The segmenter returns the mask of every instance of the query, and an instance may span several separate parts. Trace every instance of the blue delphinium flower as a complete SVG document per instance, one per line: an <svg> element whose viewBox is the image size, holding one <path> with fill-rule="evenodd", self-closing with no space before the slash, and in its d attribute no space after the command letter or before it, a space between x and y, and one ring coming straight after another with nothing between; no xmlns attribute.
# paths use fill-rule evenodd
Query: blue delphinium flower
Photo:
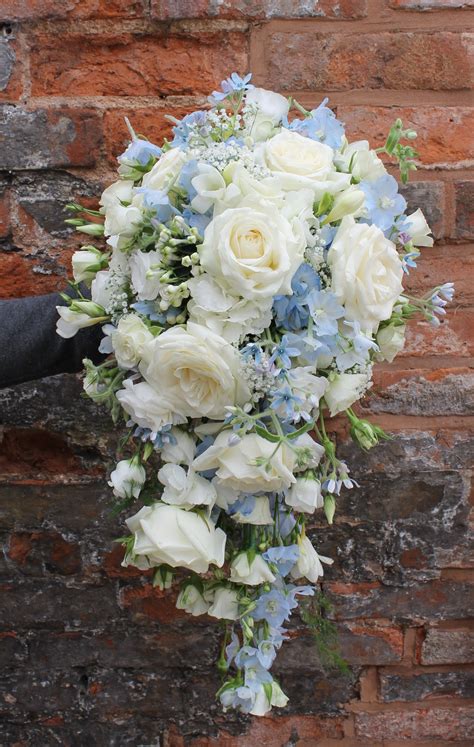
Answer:
<svg viewBox="0 0 474 747"><path fill-rule="evenodd" d="M365 205L370 221L384 231L391 229L394 224L396 217L403 213L406 207L406 202L402 195L398 194L398 184L396 180L393 176L386 174L373 181L360 181L359 188L365 193Z"/></svg>
<svg viewBox="0 0 474 747"><path fill-rule="evenodd" d="M244 713L249 713L253 706L255 701L255 692L246 686L240 686L225 689L219 694L220 701L224 709L233 708Z"/></svg>
<svg viewBox="0 0 474 747"><path fill-rule="evenodd" d="M188 226L192 228L196 228L200 236L203 237L205 230L207 226L211 220L211 216L204 214L199 214L195 213L189 208L185 208L182 214L185 221Z"/></svg>
<svg viewBox="0 0 474 747"><path fill-rule="evenodd" d="M288 126L290 129L310 138L316 140L336 149L341 146L344 135L344 124L338 120L332 110L326 106L329 98L325 98L317 108L311 111L311 116L304 119L295 119Z"/></svg>
<svg viewBox="0 0 474 747"><path fill-rule="evenodd" d="M275 627L280 627L284 621L290 619L290 606L287 598L284 594L274 589L260 596L257 600L255 609L252 612L252 617L256 620L265 620L271 625Z"/></svg>
<svg viewBox="0 0 474 747"><path fill-rule="evenodd" d="M221 82L221 91L214 91L209 98L211 103L217 103L222 101L234 92L248 90L254 87L250 82L252 74L250 73L243 77L239 76L235 71L229 77Z"/></svg>
<svg viewBox="0 0 474 747"><path fill-rule="evenodd" d="M155 301L138 301L130 305L134 310L151 320L157 322L160 324L165 324L168 311L166 314L160 311ZM175 309L176 313L176 317L180 313L178 309ZM173 310L172 307L168 310L171 312Z"/></svg>
<svg viewBox="0 0 474 747"><path fill-rule="evenodd" d="M243 668L245 685L250 688L253 692L258 692L262 684L272 682L272 676L268 671L261 663L258 649L250 646L243 646L235 657L236 666L240 669Z"/></svg>
<svg viewBox="0 0 474 747"><path fill-rule="evenodd" d="M173 127L174 138L171 144L174 147L185 147L188 143L190 136L195 135L205 138L210 134L210 127L208 121L208 112L199 110L186 115Z"/></svg>
<svg viewBox="0 0 474 747"><path fill-rule="evenodd" d="M143 194L144 198L144 207L151 211L153 211L156 219L163 223L167 222L173 217L179 214L179 212L170 202L168 194L162 190L142 187L135 190L139 193Z"/></svg>
<svg viewBox="0 0 474 747"><path fill-rule="evenodd" d="M238 499L228 507L227 512L231 516L239 512L242 516L249 516L255 508L256 501L256 497L252 495L245 495Z"/></svg>
<svg viewBox="0 0 474 747"><path fill-rule="evenodd" d="M369 337L361 332L360 323L355 321L344 320L342 327L343 331L338 340L338 348L335 355L336 361L339 371L343 372L350 369L355 365L365 365L368 361L370 357L369 352L371 350L377 351L379 349L377 344Z"/></svg>
<svg viewBox="0 0 474 747"><path fill-rule="evenodd" d="M266 560L274 564L277 568L280 575L285 576L289 573L298 559L300 553L298 545L292 544L293 545L272 547L265 551L262 556Z"/></svg>
<svg viewBox="0 0 474 747"><path fill-rule="evenodd" d="M158 159L162 152L160 147L146 140L139 138L133 140L122 154L117 159L120 163L125 162L136 162L143 166L147 165L151 158Z"/></svg>
<svg viewBox="0 0 474 747"><path fill-rule="evenodd" d="M310 313L315 325L316 332L318 336L335 335L338 331L338 320L344 316L344 309L338 301L335 295L330 291L325 290L321 291L316 291L312 293L309 299Z"/></svg>
<svg viewBox="0 0 474 747"><path fill-rule="evenodd" d="M293 294L288 296L279 295L274 298L274 314L277 325L289 330L296 330L304 328L307 324L309 316L308 303L308 297L312 290L319 290L321 285L319 276L313 268L307 263L303 263L298 269L292 279L291 284Z"/></svg>

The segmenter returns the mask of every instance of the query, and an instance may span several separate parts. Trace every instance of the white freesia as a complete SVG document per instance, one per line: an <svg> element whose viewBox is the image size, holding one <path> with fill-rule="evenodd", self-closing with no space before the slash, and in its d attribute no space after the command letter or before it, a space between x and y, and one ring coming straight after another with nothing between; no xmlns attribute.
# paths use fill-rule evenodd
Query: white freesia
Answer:
<svg viewBox="0 0 474 747"><path fill-rule="evenodd" d="M196 439L190 434L181 428L173 427L169 433L171 440L166 442L161 449L160 454L162 461L167 462L172 462L176 464L183 464L190 465L194 457L196 446Z"/></svg>
<svg viewBox="0 0 474 747"><path fill-rule="evenodd" d="M335 164L342 170L348 172L349 170L357 180L361 180L374 181L387 173L384 164L374 151L370 147L368 141L363 140L348 144L339 152L335 155Z"/></svg>
<svg viewBox="0 0 474 747"><path fill-rule="evenodd" d="M361 374L344 373L338 374L329 379L329 385L325 393L324 398L332 416L350 407L356 401L361 398L368 388L372 385L370 381L370 375L366 373Z"/></svg>
<svg viewBox="0 0 474 747"><path fill-rule="evenodd" d="M167 463L158 471L158 478L164 487L161 498L163 502L189 509L196 505L201 505L212 506L215 502L217 495L214 485L208 480L198 475L191 469L186 470L177 464Z"/></svg>
<svg viewBox="0 0 474 747"><path fill-rule="evenodd" d="M154 337L147 326L143 322L139 316L135 314L128 314L120 319L116 330L111 333L112 344L117 361L120 367L127 369L135 368L143 357L144 349L147 343L154 339Z"/></svg>
<svg viewBox="0 0 474 747"><path fill-rule="evenodd" d="M187 584L180 592L177 598L176 604L176 608L186 611L189 614L193 616L199 616L207 613L210 605L204 598L203 596L196 586L192 584Z"/></svg>
<svg viewBox="0 0 474 747"><path fill-rule="evenodd" d="M224 562L226 535L220 528L216 528L211 520L195 513L176 506L157 503L152 506L144 507L135 515L126 521L128 528L135 536L133 548L133 556L148 556L150 566L164 563L174 567L183 567L198 573L206 573L211 563L221 568Z"/></svg>
<svg viewBox="0 0 474 747"><path fill-rule="evenodd" d="M145 469L138 459L132 457L132 459L119 461L110 476L109 486L113 488L114 495L123 498L138 498L146 479L146 473Z"/></svg>
<svg viewBox="0 0 474 747"><path fill-rule="evenodd" d="M238 601L239 601L238 595L235 590L225 587L220 587L215 590L213 601L208 610L209 616L219 619L234 620L238 619L239 615Z"/></svg>
<svg viewBox="0 0 474 747"><path fill-rule="evenodd" d="M132 379L126 379L123 383L123 388L116 392L116 396L122 407L131 417L136 424L144 428L148 428L155 433L165 426L171 424L181 424L186 422L186 418L180 411L178 402L168 400L163 396L157 397L156 391L146 382L133 383Z"/></svg>
<svg viewBox="0 0 474 747"><path fill-rule="evenodd" d="M161 252L157 250L153 250L149 252L135 251L131 254L129 261L131 273L131 282L139 300L156 300L160 289L160 274L159 269L162 258Z"/></svg>
<svg viewBox="0 0 474 747"><path fill-rule="evenodd" d="M239 373L239 354L230 344L204 326L189 322L186 328L170 328L157 337L149 344L146 352L148 363L141 363L140 369L144 377L160 396L177 403L178 411L189 417L208 417L212 419L222 419L226 414L225 408L229 405L238 404L242 405L248 400L249 392Z"/></svg>
<svg viewBox="0 0 474 747"><path fill-rule="evenodd" d="M216 475L223 485L244 492L254 493L260 491L268 492L279 491L289 487L295 480L293 473L296 461L295 452L284 443L275 452L275 444L253 433L245 434L237 445L229 445L229 432L223 431L217 437L213 445L196 458L192 465L196 471L205 471L211 469L217 469ZM268 470L263 466L258 466L255 462L258 458L268 460Z"/></svg>
<svg viewBox="0 0 474 747"><path fill-rule="evenodd" d="M323 500L321 490L321 484L319 480L312 475L306 475L297 478L296 482L285 495L285 503L297 511L305 512L312 514L318 508L323 507Z"/></svg>
<svg viewBox="0 0 474 747"><path fill-rule="evenodd" d="M316 583L318 579L324 575L323 563L328 564L332 564L333 560L327 557L319 555L306 535L298 539L299 556L295 566L292 570L291 575L295 578L299 578L304 577L312 583Z"/></svg>
<svg viewBox="0 0 474 747"><path fill-rule="evenodd" d="M257 496L255 499L255 504L252 510L248 514L239 512L232 514L232 518L237 522L241 524L264 525L268 525L273 524L273 518L270 510L269 499L267 496Z"/></svg>
<svg viewBox="0 0 474 747"><path fill-rule="evenodd" d="M377 360L392 362L398 353L404 348L405 340L406 325L393 323L382 328L377 332L376 341L380 351L376 355Z"/></svg>
<svg viewBox="0 0 474 747"><path fill-rule="evenodd" d="M73 337L80 329L95 325L104 321L106 317L89 316L89 314L77 312L66 306L57 306L56 308L60 317L56 324L56 328L57 334L66 339Z"/></svg>
<svg viewBox="0 0 474 747"><path fill-rule="evenodd" d="M390 318L393 308L403 289L402 283L403 271L402 262L393 242L386 238L381 230L374 225L356 223L352 216L346 216L342 220L328 254L328 261L332 274L331 288L340 303L344 305L346 319L358 321L363 331L370 332L376 330L380 321Z"/></svg>
<svg viewBox="0 0 474 747"><path fill-rule="evenodd" d="M89 249L84 248L73 253L72 264L73 274L75 281L79 283L84 281L88 282L92 280L101 267L101 260L102 256L101 252L93 247Z"/></svg>
<svg viewBox="0 0 474 747"><path fill-rule="evenodd" d="M335 222L342 219L346 215L351 215L354 217L360 216L365 202L365 195L363 191L352 184L352 186L336 194L333 205L325 220L325 223Z"/></svg>
<svg viewBox="0 0 474 747"><path fill-rule="evenodd" d="M404 223L404 232L409 235L414 246L429 247L433 247L434 240L432 236L430 236L431 230L421 209L418 209L410 215L408 215Z"/></svg>
<svg viewBox="0 0 474 747"><path fill-rule="evenodd" d="M149 172L144 175L142 182L142 186L152 189L161 190L165 190L169 188L179 174L186 160L186 156L184 152L178 148L172 148L162 154Z"/></svg>
<svg viewBox="0 0 474 747"><path fill-rule="evenodd" d="M255 87L246 92L245 103L247 111L244 116L248 134L256 141L260 141L265 140L272 135L276 128L288 114L289 110L289 104L288 99L278 93L261 88Z"/></svg>
<svg viewBox="0 0 474 747"><path fill-rule="evenodd" d="M101 212L104 213L110 208L114 208L123 204L124 203L129 203L132 201L133 195L134 182L130 180L118 180L104 190L100 198Z"/></svg>
<svg viewBox="0 0 474 747"><path fill-rule="evenodd" d="M254 207L246 206L228 209L216 217L206 228L203 244L199 248L202 268L210 274L221 285L233 293L252 300L259 300L279 294L291 294L291 279L294 273L303 260L305 246L302 232L296 233L289 221L277 213L271 205L261 204Z"/></svg>
<svg viewBox="0 0 474 747"><path fill-rule="evenodd" d="M128 206L124 206L118 203L106 208L104 227L104 232L105 236L119 235L123 238L128 239L132 238L138 230L142 220L142 214L139 208L133 205Z"/></svg>
<svg viewBox="0 0 474 747"><path fill-rule="evenodd" d="M286 129L283 130L262 145L260 155L263 164L274 175L278 177L283 189L289 190L311 189L316 199L320 199L325 192L338 192L350 183L349 177L336 171L333 161L334 152L329 146Z"/></svg>
<svg viewBox="0 0 474 747"><path fill-rule="evenodd" d="M188 281L188 287L192 297L188 303L188 309L190 320L207 327L230 343L234 343L249 335L259 335L270 325L272 318L272 305L273 301L272 297L254 300L234 296L221 287L208 273L204 273Z"/></svg>
<svg viewBox="0 0 474 747"><path fill-rule="evenodd" d="M247 552L242 552L233 559L230 568L230 580L235 583L243 584L252 586L256 586L266 582L271 583L275 581L275 577L265 560L258 553L250 562Z"/></svg>

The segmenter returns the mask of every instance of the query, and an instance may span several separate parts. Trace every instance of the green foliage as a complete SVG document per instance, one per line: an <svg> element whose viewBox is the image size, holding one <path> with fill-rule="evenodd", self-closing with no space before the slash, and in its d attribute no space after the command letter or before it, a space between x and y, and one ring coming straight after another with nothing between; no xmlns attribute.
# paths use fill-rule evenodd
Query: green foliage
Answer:
<svg viewBox="0 0 474 747"><path fill-rule="evenodd" d="M350 668L348 664L340 654L337 629L334 623L326 617L331 612L332 607L329 601L322 592L316 592L315 596L302 602L300 608L300 616L312 633L320 661L324 669L328 670L336 670L346 675L350 673Z"/></svg>

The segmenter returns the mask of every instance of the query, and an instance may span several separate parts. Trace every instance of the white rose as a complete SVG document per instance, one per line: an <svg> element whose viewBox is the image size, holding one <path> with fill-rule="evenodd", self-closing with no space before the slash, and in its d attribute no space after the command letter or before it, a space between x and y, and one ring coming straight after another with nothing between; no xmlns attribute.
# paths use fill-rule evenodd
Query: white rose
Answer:
<svg viewBox="0 0 474 747"><path fill-rule="evenodd" d="M176 608L184 610L189 614L193 616L199 616L207 613L210 605L204 598L200 591L192 584L188 584L185 588L180 591L176 603Z"/></svg>
<svg viewBox="0 0 474 747"><path fill-rule="evenodd" d="M369 141L357 141L345 146L342 151L337 153L335 157L335 164L342 170L346 172L350 171L356 179L360 180L374 181L387 173L383 163L374 150L370 149Z"/></svg>
<svg viewBox="0 0 474 747"><path fill-rule="evenodd" d="M161 251L153 250L149 252L136 251L131 254L129 261L131 273L131 282L139 300L156 300L160 289L160 278L161 272L158 271L162 258Z"/></svg>
<svg viewBox="0 0 474 747"><path fill-rule="evenodd" d="M382 361L387 361L391 363L399 352L404 348L405 342L405 337L406 325L391 324L379 330L376 337L376 341L379 347L379 352L376 356L377 360Z"/></svg>
<svg viewBox="0 0 474 747"><path fill-rule="evenodd" d="M129 498L131 497L138 498L146 479L146 473L144 467L137 458L119 461L110 476L109 486L113 488L114 495L123 498Z"/></svg>
<svg viewBox="0 0 474 747"><path fill-rule="evenodd" d="M143 176L142 185L151 189L164 190L169 188L171 184L179 174L186 160L185 154L178 148L172 148L162 154L151 170Z"/></svg>
<svg viewBox="0 0 474 747"><path fill-rule="evenodd" d="M196 471L205 471L209 469L217 469L216 475L222 485L239 491L253 493L259 491L269 492L282 490L289 487L295 480L293 473L295 467L296 459L294 451L284 444L273 454L275 450L275 444L253 433L245 434L237 445L229 446L229 431L222 431L217 437L213 445L195 459L192 466ZM263 466L257 466L254 461L258 458L266 458L270 460L268 472Z"/></svg>
<svg viewBox="0 0 474 747"><path fill-rule="evenodd" d="M334 151L329 146L286 129L282 131L262 145L260 156L264 165L274 174L278 176L282 188L286 190L298 190L306 188L312 190L316 199L320 199L325 192L334 193L349 185L350 180L347 175L336 172L333 162Z"/></svg>
<svg viewBox="0 0 474 747"><path fill-rule="evenodd" d="M325 393L324 398L332 416L348 408L355 402L361 398L368 388L372 385L370 381L370 377L367 373L359 374L344 373L336 375L333 379L329 379L329 385Z"/></svg>
<svg viewBox="0 0 474 747"><path fill-rule="evenodd" d="M269 326L272 320L272 305L273 301L272 297L256 300L252 300L234 296L217 284L209 274L205 273L188 281L188 287L192 297L188 303L188 312L192 321L207 327L213 332L231 343L239 342L243 337L250 335L259 335Z"/></svg>
<svg viewBox="0 0 474 747"><path fill-rule="evenodd" d="M212 521L191 511L182 510L180 507L157 503L150 507L144 507L137 514L126 521L131 532L135 534L133 555L148 556L151 566L164 563L174 567L180 566L198 573L206 573L211 563L220 567L224 564L226 534L220 529L215 527Z"/></svg>
<svg viewBox="0 0 474 747"><path fill-rule="evenodd" d="M242 405L247 401L249 394L246 384L242 382L239 370L239 352L223 339L203 326L190 322L185 329L181 327L168 329L149 343L146 353L150 362L141 364L140 369L144 377L153 387L158 395L179 403L179 411L189 417L208 417L212 419L223 419L226 414L225 408L230 405Z"/></svg>
<svg viewBox="0 0 474 747"><path fill-rule="evenodd" d="M122 407L131 417L136 424L144 428L148 428L155 433L166 425L173 424L181 424L186 422L186 418L179 410L179 406L177 402L167 400L164 396L159 395L147 382L141 382L135 385L131 379L126 379L123 383L123 389L117 391L116 396Z"/></svg>
<svg viewBox="0 0 474 747"><path fill-rule="evenodd" d="M394 305L402 291L403 266L395 246L378 227L357 222L350 216L346 216L342 221L328 253L328 261L332 274L331 288L340 303L345 306L346 318L359 322L363 331L368 332L375 331L380 321L390 318Z"/></svg>
<svg viewBox="0 0 474 747"><path fill-rule="evenodd" d="M181 466L167 462L158 472L158 479L165 486L160 500L168 504L177 505L190 510L194 505L200 505L213 506L216 500L217 495L214 485L208 480L198 475L190 468L187 472Z"/></svg>
<svg viewBox="0 0 474 747"><path fill-rule="evenodd" d="M305 577L312 583L316 583L317 579L325 574L322 563L332 564L333 560L327 557L319 555L314 548L310 540L305 536L298 539L299 555L297 562L291 572L292 578L298 578Z"/></svg>
<svg viewBox="0 0 474 747"><path fill-rule="evenodd" d="M120 319L116 330L111 333L112 344L117 361L119 366L126 369L130 369L136 367L143 356L143 352L146 344L155 338L137 314L128 314Z"/></svg>
<svg viewBox="0 0 474 747"><path fill-rule="evenodd" d="M247 91L245 98L245 106L249 107L249 111L245 115L245 122L248 133L255 141L260 141L265 140L272 135L276 128L288 114L289 110L289 103L287 98L278 93L261 88L256 87Z"/></svg>
<svg viewBox="0 0 474 747"><path fill-rule="evenodd" d="M271 583L275 581L275 577L265 560L258 553L250 563L247 552L242 552L233 559L230 568L230 580L235 583L243 584L252 586L256 586L267 582Z"/></svg>
<svg viewBox="0 0 474 747"><path fill-rule="evenodd" d="M254 207L245 207L227 209L213 220L206 228L203 243L199 248L201 266L223 286L236 295L240 295L247 299L258 300L279 294L291 294L291 280L294 273L303 260L305 247L302 232L296 234L290 222L268 205L261 204Z"/></svg>
<svg viewBox="0 0 474 747"><path fill-rule="evenodd" d="M269 499L267 496L257 496L255 499L255 505L251 512L247 514L243 514L239 512L232 515L232 518L237 522L241 524L264 525L268 525L273 524L273 518L270 510Z"/></svg>
<svg viewBox="0 0 474 747"><path fill-rule="evenodd" d="M404 232L410 235L413 246L429 247L433 247L434 240L432 236L430 236L431 230L421 209L417 209L415 212L408 216L404 222Z"/></svg>
<svg viewBox="0 0 474 747"><path fill-rule="evenodd" d="M285 195L282 189L278 176L269 176L257 179L243 164L233 160L224 170L223 175L228 185L224 195L221 199L222 209L220 203L218 206L218 212L222 212L225 207L239 207L239 203L245 198L250 197L257 202L265 201L277 205L281 205Z"/></svg>
<svg viewBox="0 0 474 747"><path fill-rule="evenodd" d="M221 587L216 589L213 602L208 611L209 616L219 619L234 620L238 619L239 615L239 598L237 592L231 589L225 587Z"/></svg>
<svg viewBox="0 0 474 747"><path fill-rule="evenodd" d="M177 464L183 464L190 465L194 457L196 446L196 439L191 435L180 428L172 427L169 434L174 442L166 442L159 453L163 462L171 462Z"/></svg>
<svg viewBox="0 0 474 747"><path fill-rule="evenodd" d="M285 497L285 503L298 511L304 512L312 514L317 508L321 508L324 502L322 497L320 481L313 476L298 477L296 483L292 485Z"/></svg>

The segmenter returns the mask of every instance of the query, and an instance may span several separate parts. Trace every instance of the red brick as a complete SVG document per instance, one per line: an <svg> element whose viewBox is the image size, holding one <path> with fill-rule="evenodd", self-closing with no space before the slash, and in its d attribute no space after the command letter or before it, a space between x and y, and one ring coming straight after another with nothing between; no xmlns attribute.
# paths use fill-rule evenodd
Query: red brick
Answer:
<svg viewBox="0 0 474 747"><path fill-rule="evenodd" d="M130 141L130 136L124 120L125 115L129 120L136 133L144 136L149 140L161 146L164 138L172 139L172 131L173 123L166 119L164 115L170 115L180 119L186 114L198 108L197 106L179 107L168 106L163 109L148 108L132 109L111 109L105 113L103 122L105 143L108 160L112 166L117 167L117 156L121 154Z"/></svg>
<svg viewBox="0 0 474 747"><path fill-rule="evenodd" d="M376 713L355 713L355 724L356 736L368 739L395 740L427 739L448 741L464 739L472 737L474 725L474 710L467 708L425 708L412 711L388 711Z"/></svg>
<svg viewBox="0 0 474 747"><path fill-rule="evenodd" d="M157 96L167 94L208 94L222 78L234 69L246 70L248 61L246 37L241 33L223 31L184 36L177 36L159 29L152 35L125 33L109 36L98 34L83 35L72 33L59 37L39 34L32 39L32 95L73 95L144 96Z"/></svg>
<svg viewBox="0 0 474 747"><path fill-rule="evenodd" d="M273 18L319 18L352 19L365 17L367 13L367 0L341 0L335 4L332 0L258 0L254 2L250 0L222 0L217 3L213 0L152 0L151 11L152 17L163 21L175 19L194 18L206 18L259 19L263 20Z"/></svg>
<svg viewBox="0 0 474 747"><path fill-rule="evenodd" d="M81 18L105 18L122 17L127 18L140 17L145 14L145 0L61 0L61 3L56 0L2 0L0 11L0 21L28 21L44 19Z"/></svg>
<svg viewBox="0 0 474 747"><path fill-rule="evenodd" d="M349 139L367 139L373 147L382 145L394 120L398 117L402 119L405 126L414 128L419 135L415 142L421 164L437 165L446 163L459 165L472 158L472 132L474 128L474 109L459 107L423 106L415 107L395 107L338 106L338 116L346 125L346 133Z"/></svg>
<svg viewBox="0 0 474 747"><path fill-rule="evenodd" d="M474 180L455 183L456 211L456 218L455 237L462 240L474 239Z"/></svg>
<svg viewBox="0 0 474 747"><path fill-rule="evenodd" d="M407 357L431 357L444 356L467 357L474 355L474 333L472 321L472 310L452 307L449 314L440 321L440 326L436 327L425 321L411 321L407 328L405 349L399 354L400 358Z"/></svg>
<svg viewBox="0 0 474 747"><path fill-rule="evenodd" d="M418 261L416 270L412 270L409 275L404 277L404 284L406 291L413 295L421 296L432 288L449 280L455 283L455 299L447 308L448 315L460 306L474 306L474 288L472 282L472 275L474 271L474 252L471 248L464 246L436 246L432 248L422 249L422 255ZM421 210L424 204L420 203Z"/></svg>
<svg viewBox="0 0 474 747"><path fill-rule="evenodd" d="M397 663L401 660L403 652L403 633L400 628L390 625L372 622L368 620L359 622L349 623L338 628L341 653L351 666L366 665L376 665Z"/></svg>
<svg viewBox="0 0 474 747"><path fill-rule="evenodd" d="M471 75L469 48L470 35L445 32L350 33L292 33L278 31L270 34L264 42L266 65L265 83L270 87L291 91L315 89L333 91L360 89L411 89L458 90L468 88Z"/></svg>
<svg viewBox="0 0 474 747"><path fill-rule="evenodd" d="M71 575L79 572L81 568L81 559L79 545L68 541L57 532L18 532L10 536L9 550L8 554L11 560L17 564L22 572L31 575L41 575L45 572L63 575Z"/></svg>
<svg viewBox="0 0 474 747"><path fill-rule="evenodd" d="M422 645L421 654L421 663L425 665L460 664L466 664L474 662L474 630L462 629L446 629L430 628L427 632Z"/></svg>
<svg viewBox="0 0 474 747"><path fill-rule="evenodd" d="M469 8L474 7L474 0L389 0L390 7L398 9L398 8L410 10L445 10L457 8Z"/></svg>
<svg viewBox="0 0 474 747"><path fill-rule="evenodd" d="M4 476L18 474L24 477L50 473L52 474L75 473L83 471L71 449L60 435L37 429L18 428L6 430L3 435L0 459L0 474Z"/></svg>
<svg viewBox="0 0 474 747"><path fill-rule="evenodd" d="M0 296L3 298L13 298L22 297L28 295L39 295L57 290L64 286L64 277L60 277L53 275L47 275L40 273L35 274L35 268L39 263L32 258L26 257L20 254L4 252L0 254Z"/></svg>

